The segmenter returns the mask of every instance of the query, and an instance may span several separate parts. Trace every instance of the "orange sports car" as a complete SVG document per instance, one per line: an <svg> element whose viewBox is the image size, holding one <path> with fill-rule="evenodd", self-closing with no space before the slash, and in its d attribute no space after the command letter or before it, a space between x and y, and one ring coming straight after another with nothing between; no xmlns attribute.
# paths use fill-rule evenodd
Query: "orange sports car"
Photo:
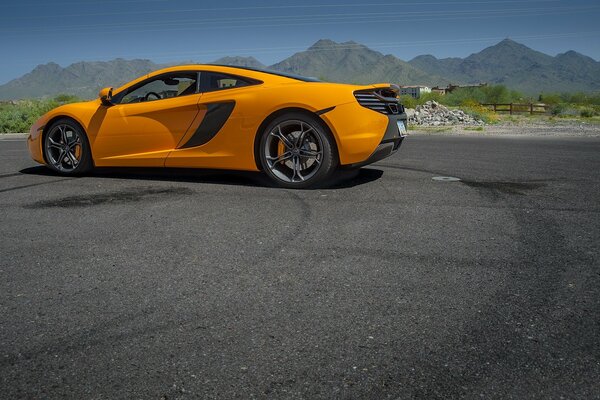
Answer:
<svg viewBox="0 0 600 400"><path fill-rule="evenodd" d="M271 71L219 65L187 65L163 69L139 78L117 89L107 88L101 90L99 99L61 106L47 113L32 126L28 140L28 147L33 159L62 174L81 174L95 167L180 167L263 171L278 185L291 188L304 188L324 182L340 167L359 167L385 158L398 150L406 131L406 114L398 99L398 86L388 84L378 84L363 86L321 82L314 79Z"/></svg>

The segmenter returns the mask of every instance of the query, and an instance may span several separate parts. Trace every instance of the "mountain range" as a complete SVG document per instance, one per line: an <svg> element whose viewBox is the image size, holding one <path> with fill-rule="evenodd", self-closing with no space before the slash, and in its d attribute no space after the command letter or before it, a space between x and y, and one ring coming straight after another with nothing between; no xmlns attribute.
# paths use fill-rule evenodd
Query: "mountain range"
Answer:
<svg viewBox="0 0 600 400"><path fill-rule="evenodd" d="M587 92L600 90L600 63L591 58L574 51L565 52L554 57L534 50L524 45L509 39L505 39L497 44L465 58L452 58L438 59L430 55L419 56L408 62L413 66L429 74L441 75L455 82L473 83L486 82L493 84L503 84L509 87L526 93L535 94L542 92L571 92L582 91Z"/></svg>
<svg viewBox="0 0 600 400"><path fill-rule="evenodd" d="M590 92L600 90L600 62L574 51L551 56L537 51L515 41L507 39L464 58L447 58L439 59L431 55L421 55L407 62L392 55L386 55L355 42L338 43L331 40L321 39L307 49L268 67L253 57L230 56L215 60L214 64L236 65L254 68L267 68L278 71L289 72L335 82L360 83L390 82L405 85L435 85L480 83L499 84L530 94L545 92L570 92L581 91ZM13 99L47 97L63 93L72 94L85 98L94 98L100 88L107 86L118 86L137 77L172 64L157 64L149 60L134 60L116 59L111 61L89 62L78 62L63 68L55 63L39 65L27 74L0 86L0 99Z"/></svg>

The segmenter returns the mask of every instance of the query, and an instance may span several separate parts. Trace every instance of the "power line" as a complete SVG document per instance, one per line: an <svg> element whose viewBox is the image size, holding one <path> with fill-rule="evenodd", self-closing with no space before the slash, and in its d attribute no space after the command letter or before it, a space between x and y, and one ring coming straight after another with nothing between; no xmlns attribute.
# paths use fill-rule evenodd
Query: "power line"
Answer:
<svg viewBox="0 0 600 400"><path fill-rule="evenodd" d="M130 28L125 30L120 30L116 33L165 31L182 30L192 27L228 28L255 27L259 22L261 27L296 26L361 22L378 22L395 21L404 16L411 16L411 22L484 18L508 16L551 15L600 9L600 5L585 7L539 8L522 8L483 10L451 11L441 11L427 12L421 11L388 13L352 13L323 15L289 16L284 15L267 17L255 17L251 19L252 24L240 25L239 21L248 21L248 18L219 18L203 21L193 20L161 21L160 28L145 30L138 30L133 28L140 27L155 26L157 22L151 22L100 24L72 25L64 27L56 27L52 26L36 29L10 30L5 34L30 34L38 32L56 33L76 31L98 27L108 28L103 33L110 33L109 28ZM416 16L423 16L423 18L413 18Z"/></svg>
<svg viewBox="0 0 600 400"><path fill-rule="evenodd" d="M89 13L78 14L44 15L32 15L20 18L9 17L10 20L30 19L60 18L98 16L112 16L158 14L200 12L266 10L299 9L309 9L362 7L363 8L371 7L414 6L443 5L449 6L462 5L481 5L516 4L522 4L523 0L500 0L498 1L460 1L438 2L420 2L406 3L402 2L392 3L362 3L358 4L354 3L336 4L304 5L253 6L241 7L194 8L190 9L144 10L117 12ZM528 0L527 3L557 3L563 0ZM152 0L155 2L163 2L167 0ZM128 2L137 2L137 0L131 0ZM114 4L121 4L116 2Z"/></svg>
<svg viewBox="0 0 600 400"><path fill-rule="evenodd" d="M267 54L298 51L323 52L327 52L331 50L327 48L307 49L306 47L292 46L285 47L267 47L245 48L230 48L223 50L215 50L196 52L140 53L135 54L119 55L112 54L110 55L96 56L100 58L140 58L163 59L168 58L172 59L187 57L200 57L226 55L237 55L240 53L256 55L257 54ZM452 39L391 42L375 42L360 44L338 44L334 50L340 50L353 49L359 46L365 46L373 50L384 49L414 47L433 45L453 45L473 43L494 43L506 38L504 37L486 37L482 38L466 38ZM535 40L554 39L572 37L587 37L600 35L600 31L589 31L585 32L571 32L531 35L526 35L510 36L514 40Z"/></svg>
<svg viewBox="0 0 600 400"><path fill-rule="evenodd" d="M113 1L105 0L106 1L82 2L81 1L75 2L61 2L63 3L50 2L46 5L56 8L58 6L68 5L73 6L90 5L99 4L104 7L108 4L138 3L165 3L170 0L117 0ZM20 1L16 3L6 4L1 5L0 8L5 7L5 8L20 7L26 7L39 6L39 3L36 4Z"/></svg>

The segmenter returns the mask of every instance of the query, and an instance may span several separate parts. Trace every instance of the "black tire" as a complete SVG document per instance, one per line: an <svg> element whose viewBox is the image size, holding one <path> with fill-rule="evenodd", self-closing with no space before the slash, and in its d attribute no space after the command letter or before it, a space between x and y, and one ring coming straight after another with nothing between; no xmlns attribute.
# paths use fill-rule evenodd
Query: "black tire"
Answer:
<svg viewBox="0 0 600 400"><path fill-rule="evenodd" d="M72 176L81 175L90 171L93 167L93 161L87 136L81 126L73 120L69 118L62 118L53 122L44 135L43 151L47 166L55 172L64 175Z"/></svg>
<svg viewBox="0 0 600 400"><path fill-rule="evenodd" d="M262 169L272 182L281 187L300 189L319 186L327 182L339 165L337 149L334 138L318 117L303 112L290 112L278 117L271 122L262 133L259 144L259 155ZM284 157L289 153L289 158ZM285 139L281 139L282 134Z"/></svg>

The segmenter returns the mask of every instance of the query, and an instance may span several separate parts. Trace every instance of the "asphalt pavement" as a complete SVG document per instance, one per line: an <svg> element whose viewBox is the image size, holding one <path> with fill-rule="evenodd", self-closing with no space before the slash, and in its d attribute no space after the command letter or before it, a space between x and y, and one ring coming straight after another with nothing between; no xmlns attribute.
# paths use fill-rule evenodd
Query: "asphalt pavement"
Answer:
<svg viewBox="0 0 600 400"><path fill-rule="evenodd" d="M599 399L600 390L600 138L408 136L399 153L342 180L330 189L286 190L266 186L261 174L211 171L110 169L79 178L58 177L29 159L23 138L5 135L0 141L0 399L235 399L269 398L278 399L481 399ZM437 180L433 177L457 177L460 181Z"/></svg>

